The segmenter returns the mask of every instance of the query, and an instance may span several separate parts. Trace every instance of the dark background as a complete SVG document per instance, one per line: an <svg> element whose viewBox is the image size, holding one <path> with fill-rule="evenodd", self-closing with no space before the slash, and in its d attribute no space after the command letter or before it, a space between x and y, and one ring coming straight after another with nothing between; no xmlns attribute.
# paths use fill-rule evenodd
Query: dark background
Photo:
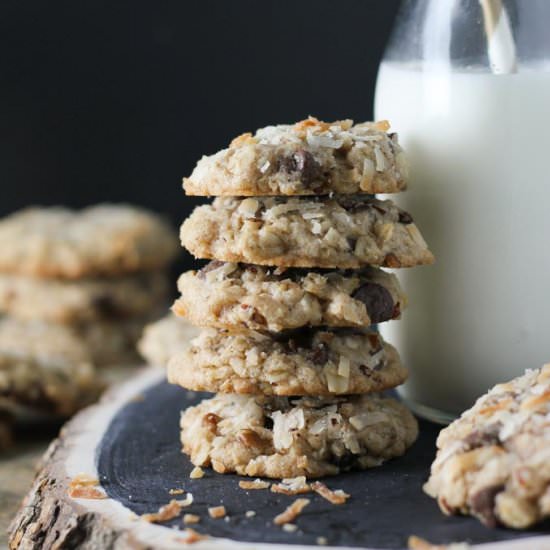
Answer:
<svg viewBox="0 0 550 550"><path fill-rule="evenodd" d="M103 0L86 1L2 0L0 4L0 215L31 204L62 204L79 207L101 201L132 202L166 213L176 225L198 201L184 198L180 178L189 174L199 157L225 147L235 135L269 124L299 121L311 114L323 119L352 118L359 120L371 119L376 70L398 6L398 0Z"/></svg>

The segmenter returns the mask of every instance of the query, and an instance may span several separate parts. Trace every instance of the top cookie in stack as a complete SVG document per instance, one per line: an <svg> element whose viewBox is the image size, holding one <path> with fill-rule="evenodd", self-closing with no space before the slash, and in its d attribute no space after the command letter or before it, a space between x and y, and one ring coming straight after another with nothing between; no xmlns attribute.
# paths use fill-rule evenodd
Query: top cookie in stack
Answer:
<svg viewBox="0 0 550 550"><path fill-rule="evenodd" d="M410 215L388 201L376 200L367 194L397 192L407 188L406 158L386 123L321 122L311 118L296 124L270 127L236 138L228 149L201 160L184 186L188 194L217 196L211 204L199 206L182 225L180 234L183 245L198 258L214 260L199 271L184 272L178 283L182 294L173 307L175 313L206 329L167 363L169 380L192 390L222 393L185 412L182 421L182 445L196 465L212 465L216 471L268 477L323 476L354 467L366 468L403 453L416 437L417 426L410 412L399 403L375 393L400 384L407 378L396 351L376 334L367 330L371 324L397 318L407 302L395 277L378 267L404 267L431 263L434 259Z"/></svg>

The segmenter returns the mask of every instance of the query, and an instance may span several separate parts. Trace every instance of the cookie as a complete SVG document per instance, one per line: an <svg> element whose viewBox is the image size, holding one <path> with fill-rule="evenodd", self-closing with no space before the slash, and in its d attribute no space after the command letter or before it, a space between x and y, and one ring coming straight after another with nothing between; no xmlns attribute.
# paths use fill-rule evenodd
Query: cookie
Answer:
<svg viewBox="0 0 550 550"><path fill-rule="evenodd" d="M95 372L86 346L70 331L61 325L39 322L26 322L3 317L0 321L0 398L4 402L31 407L31 408L65 416L73 413L97 398L102 386Z"/></svg>
<svg viewBox="0 0 550 550"><path fill-rule="evenodd" d="M364 469L378 465L390 458L402 455L417 437L418 427L413 415L398 401L376 395L368 395L340 398L291 398L220 394L188 409L181 416L181 439L184 451L196 466L210 466L219 473L235 472L242 475L276 478L288 478L300 476L319 477L357 468Z"/></svg>
<svg viewBox="0 0 550 550"><path fill-rule="evenodd" d="M550 515L550 363L537 370L529 370L523 375L509 382L495 386L458 419L441 431L437 441L438 451L431 469L431 475L425 487L427 493L437 499L443 512L447 514L461 513L473 515L490 527L499 524L514 528L526 528Z"/></svg>
<svg viewBox="0 0 550 550"><path fill-rule="evenodd" d="M138 348L140 353L150 365L165 366L173 355L182 351L189 345L189 341L198 335L198 329L189 324L186 320L176 317L172 313L157 321L146 326L138 343Z"/></svg>
<svg viewBox="0 0 550 550"><path fill-rule="evenodd" d="M326 123L311 117L293 125L268 126L257 131L255 135L248 133L237 137L227 149L201 159L189 178L184 180L184 189L188 195L220 195L233 196L338 194L361 193L392 193L404 190L407 186L408 168L406 159L395 134L388 134L389 126L387 122L353 124L351 120Z"/></svg>
<svg viewBox="0 0 550 550"><path fill-rule="evenodd" d="M330 198L296 198L266 197L242 199L219 197L210 204L198 207L182 225L180 234L182 243L195 257L285 267L358 268L367 264L390 267L405 267L433 263L433 257L410 215L396 207L391 201L382 201L357 195L342 196Z"/></svg>
<svg viewBox="0 0 550 550"><path fill-rule="evenodd" d="M214 329L205 329L183 351L176 353L168 363L168 381L196 391L292 396L310 395L323 396L377 392L403 383L407 377L407 371L401 364L396 350L382 340L378 334L357 329L304 329L270 335L266 335L255 332L231 333Z"/></svg>
<svg viewBox="0 0 550 550"><path fill-rule="evenodd" d="M279 331L307 326L362 327L392 319L398 319L407 302L395 275L370 267L352 271L307 271L299 269L271 269L259 266L213 261L200 270L186 272L179 278L178 287L182 295L174 304L173 311L197 325L222 328Z"/></svg>
<svg viewBox="0 0 550 550"><path fill-rule="evenodd" d="M69 279L121 274L164 267L176 254L177 244L174 240L171 229L158 215L133 206L104 204L77 211L59 207L49 208L29 208L15 213L0 221L0 272L42 277L56 277Z"/></svg>
<svg viewBox="0 0 550 550"><path fill-rule="evenodd" d="M22 319L39 319L59 323L75 323L106 320L118 320L138 316L147 316L151 310L157 309L166 302L169 292L168 275L160 271L151 271L110 278L91 278L71 280L48 279L0 273L0 312Z"/></svg>
<svg viewBox="0 0 550 550"><path fill-rule="evenodd" d="M141 362L137 347L137 343L142 333L144 326L150 322L151 318L142 318L108 322L108 321L84 323L77 325L67 326L67 330L72 332L85 346L94 364L99 367L133 365Z"/></svg>

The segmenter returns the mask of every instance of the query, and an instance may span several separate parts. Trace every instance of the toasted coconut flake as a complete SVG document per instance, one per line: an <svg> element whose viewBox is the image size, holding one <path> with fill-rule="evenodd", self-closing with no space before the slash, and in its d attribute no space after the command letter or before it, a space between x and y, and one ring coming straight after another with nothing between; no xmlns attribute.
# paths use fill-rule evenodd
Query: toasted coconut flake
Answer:
<svg viewBox="0 0 550 550"><path fill-rule="evenodd" d="M186 528L185 532L187 536L185 539L179 539L183 542L187 544L193 544L198 542L202 540L208 539L208 536L200 533L191 528Z"/></svg>
<svg viewBox="0 0 550 550"><path fill-rule="evenodd" d="M305 476L300 476L293 478L283 479L281 483L273 484L270 490L275 493L280 493L288 495L293 495L306 493L312 490L310 486L307 482Z"/></svg>
<svg viewBox="0 0 550 550"><path fill-rule="evenodd" d="M222 518L226 516L226 510L225 508L222 504L221 506L211 507L208 508L208 512L211 518L216 519Z"/></svg>
<svg viewBox="0 0 550 550"><path fill-rule="evenodd" d="M193 468L193 469L190 473L190 478L193 479L199 479L203 477L205 473L203 469L201 467L197 466Z"/></svg>
<svg viewBox="0 0 550 550"><path fill-rule="evenodd" d="M411 535L408 539L408 548L411 550L467 550L471 546L466 543L453 543L446 545L441 545L433 544L415 535Z"/></svg>
<svg viewBox="0 0 550 550"><path fill-rule="evenodd" d="M287 524L283 524L282 529L287 532L295 532L298 528L299 527L295 524L289 523L285 523Z"/></svg>
<svg viewBox="0 0 550 550"><path fill-rule="evenodd" d="M239 481L239 487L246 490L255 490L266 489L270 487L270 482L265 481L258 478L254 480L249 481L247 480L243 480Z"/></svg>
<svg viewBox="0 0 550 550"><path fill-rule="evenodd" d="M188 513L183 515L183 523L186 524L195 524L199 523L201 519L199 515L193 514Z"/></svg>
<svg viewBox="0 0 550 550"><path fill-rule="evenodd" d="M321 496L333 504L337 505L344 504L350 496L350 495L341 490L332 490L327 487L324 483L320 482L314 482L311 486L312 489Z"/></svg>
<svg viewBox="0 0 550 550"><path fill-rule="evenodd" d="M151 523L158 523L170 520L178 516L180 512L182 507L181 503L173 499L167 504L163 506L161 506L157 512L151 513L142 514L140 518Z"/></svg>
<svg viewBox="0 0 550 550"><path fill-rule="evenodd" d="M253 136L250 132L248 132L240 135L233 139L230 145L230 147L238 147L242 146L246 144L251 144L256 143L256 141Z"/></svg>
<svg viewBox="0 0 550 550"><path fill-rule="evenodd" d="M379 172L383 172L386 168L386 160L384 155L380 147L376 146L374 148L376 167L376 171Z"/></svg>
<svg viewBox="0 0 550 550"><path fill-rule="evenodd" d="M244 517L251 518L256 516L256 511L252 510L247 510Z"/></svg>
<svg viewBox="0 0 550 550"><path fill-rule="evenodd" d="M100 483L98 479L87 474L79 474L71 480L68 489L68 496L72 498L95 499L104 499L108 498L104 490L100 487Z"/></svg>
<svg viewBox="0 0 550 550"><path fill-rule="evenodd" d="M266 172L269 168L271 163L267 160L260 168L260 171L262 174Z"/></svg>
<svg viewBox="0 0 550 550"><path fill-rule="evenodd" d="M182 507L186 507L190 506L193 502L194 498L192 493L187 493L185 499L175 501Z"/></svg>
<svg viewBox="0 0 550 550"><path fill-rule="evenodd" d="M380 411L375 411L371 412L367 412L354 416L349 419L350 424L358 431L362 430L367 427L383 422L388 421L388 415Z"/></svg>
<svg viewBox="0 0 550 550"><path fill-rule="evenodd" d="M302 511L310 502L310 500L305 498L299 498L287 507L281 514L277 515L274 519L274 523L277 525L282 525L287 523L291 523Z"/></svg>
<svg viewBox="0 0 550 550"><path fill-rule="evenodd" d="M376 122L372 124L372 128L377 130L379 131L386 132L391 128L390 123L386 120L382 120Z"/></svg>

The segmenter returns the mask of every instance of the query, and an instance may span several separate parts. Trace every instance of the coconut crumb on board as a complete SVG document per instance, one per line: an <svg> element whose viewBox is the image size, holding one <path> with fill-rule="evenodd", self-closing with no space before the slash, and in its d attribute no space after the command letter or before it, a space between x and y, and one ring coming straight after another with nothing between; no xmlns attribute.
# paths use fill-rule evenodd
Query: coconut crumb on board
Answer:
<svg viewBox="0 0 550 550"><path fill-rule="evenodd" d="M168 491L170 495L180 495L186 492L184 491L186 490L179 488L173 488L175 489L171 489Z"/></svg>
<svg viewBox="0 0 550 550"><path fill-rule="evenodd" d="M68 496L72 498L95 499L106 499L108 498L105 492L101 487L98 479L87 474L81 473L74 477L71 481L67 490Z"/></svg>
<svg viewBox="0 0 550 550"><path fill-rule="evenodd" d="M186 538L178 537L174 539L175 542L187 544L193 544L198 542L209 538L208 536L200 533L191 528L186 528L184 532L187 536Z"/></svg>
<svg viewBox="0 0 550 550"><path fill-rule="evenodd" d="M158 523L170 520L178 516L181 511L182 506L179 502L174 499L172 499L167 505L161 506L157 512L143 514L139 517L144 520L151 523Z"/></svg>
<svg viewBox="0 0 550 550"><path fill-rule="evenodd" d="M311 489L331 503L337 505L344 504L350 496L350 495L339 489L337 490L332 490L327 487L324 483L318 481L311 484Z"/></svg>
<svg viewBox="0 0 550 550"><path fill-rule="evenodd" d="M208 512L211 518L217 519L222 518L226 516L226 510L224 506L220 506L212 507L208 508Z"/></svg>
<svg viewBox="0 0 550 550"><path fill-rule="evenodd" d="M252 510L247 510L244 517L251 518L256 516L256 511Z"/></svg>
<svg viewBox="0 0 550 550"><path fill-rule="evenodd" d="M245 480L239 481L239 488L247 490L253 490L266 489L270 487L270 482L264 481L259 478L251 481Z"/></svg>
<svg viewBox="0 0 550 550"><path fill-rule="evenodd" d="M183 515L183 523L186 524L195 524L199 523L201 519L199 515L188 513Z"/></svg>
<svg viewBox="0 0 550 550"><path fill-rule="evenodd" d="M411 550L466 550L471 547L468 543L462 542L446 544L433 544L422 538L415 535L411 535L408 539L408 548Z"/></svg>
<svg viewBox="0 0 550 550"><path fill-rule="evenodd" d="M316 544L320 546L325 546L328 544L328 540L326 537L320 536L316 538Z"/></svg>
<svg viewBox="0 0 550 550"><path fill-rule="evenodd" d="M202 478L205 474L204 470L201 467L197 466L193 468L193 469L190 473L189 477L192 479L198 479Z"/></svg>
<svg viewBox="0 0 550 550"><path fill-rule="evenodd" d="M305 476L300 476L293 478L288 478L284 479L279 483L271 485L271 491L275 493L280 493L288 495L293 495L306 493L311 492L312 488L307 482Z"/></svg>
<svg viewBox="0 0 550 550"><path fill-rule="evenodd" d="M296 524L290 523L285 523L287 524L283 524L282 529L287 532L293 532L297 531L298 527Z"/></svg>
<svg viewBox="0 0 550 550"><path fill-rule="evenodd" d="M302 511L310 502L310 500L305 498L299 498L291 504L280 514L275 517L273 521L276 525L283 525L287 523L291 523Z"/></svg>

